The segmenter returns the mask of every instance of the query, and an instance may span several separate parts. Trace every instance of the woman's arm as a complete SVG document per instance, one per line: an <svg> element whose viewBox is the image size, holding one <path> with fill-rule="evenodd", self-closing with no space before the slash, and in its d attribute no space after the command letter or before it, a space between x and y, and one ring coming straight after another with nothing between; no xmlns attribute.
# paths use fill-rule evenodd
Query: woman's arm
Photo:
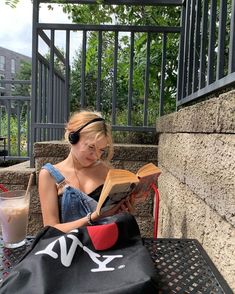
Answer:
<svg viewBox="0 0 235 294"><path fill-rule="evenodd" d="M42 169L39 174L39 194L40 200L44 226L52 226L64 232L68 232L73 229L88 225L88 217L84 217L80 219L70 222L64 223L60 223L59 216L58 194L56 185L54 180L47 170ZM98 219L98 215L95 212L91 214L91 221L94 221Z"/></svg>
<svg viewBox="0 0 235 294"><path fill-rule="evenodd" d="M89 217L84 217L74 221L65 223L60 223L59 215L58 194L57 188L55 182L53 178L47 170L42 169L39 174L39 194L40 200L44 226L52 226L64 232L68 232L74 229L84 226L89 225ZM97 221L100 218L113 215L122 211L127 211L131 212L131 206L125 199L111 209L106 212L100 216L95 212L92 212L90 219L91 222Z"/></svg>

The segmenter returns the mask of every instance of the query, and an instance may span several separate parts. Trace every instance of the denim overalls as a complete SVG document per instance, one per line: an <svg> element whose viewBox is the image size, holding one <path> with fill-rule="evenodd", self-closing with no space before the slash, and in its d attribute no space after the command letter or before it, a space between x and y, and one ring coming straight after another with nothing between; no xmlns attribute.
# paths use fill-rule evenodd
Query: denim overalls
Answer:
<svg viewBox="0 0 235 294"><path fill-rule="evenodd" d="M86 216L89 212L93 212L97 206L97 202L93 199L78 189L72 187L67 184L64 185L62 197L59 197L60 217L60 221L63 223L73 221L81 218ZM51 164L47 162L42 168L47 170L54 178L57 184L58 185L62 184L65 179L63 175Z"/></svg>

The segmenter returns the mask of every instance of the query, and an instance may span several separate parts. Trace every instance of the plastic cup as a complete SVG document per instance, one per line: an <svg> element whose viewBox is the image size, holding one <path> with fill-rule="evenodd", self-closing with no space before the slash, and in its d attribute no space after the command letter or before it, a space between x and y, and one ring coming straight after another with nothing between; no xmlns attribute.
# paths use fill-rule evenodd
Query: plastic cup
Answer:
<svg viewBox="0 0 235 294"><path fill-rule="evenodd" d="M27 231L28 222L29 208L30 193L26 194L26 190L15 190L17 191L12 191L0 193L0 219L2 230L2 236L5 247L10 248L16 248L21 246L25 244Z"/></svg>

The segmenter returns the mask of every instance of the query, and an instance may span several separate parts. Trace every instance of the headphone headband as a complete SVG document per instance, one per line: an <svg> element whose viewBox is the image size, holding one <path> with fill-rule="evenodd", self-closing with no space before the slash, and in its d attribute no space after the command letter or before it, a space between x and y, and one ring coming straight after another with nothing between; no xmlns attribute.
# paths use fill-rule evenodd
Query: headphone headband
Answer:
<svg viewBox="0 0 235 294"><path fill-rule="evenodd" d="M85 124L76 131L76 133L78 133L84 128L90 124L91 124L97 121L104 121L104 119L100 117L96 117L98 118L95 118Z"/></svg>
<svg viewBox="0 0 235 294"><path fill-rule="evenodd" d="M98 121L106 121L102 118L100 117L96 117L98 118L95 118L90 121L89 121L81 127L76 131L75 132L71 132L68 137L70 143L72 144L76 144L79 140L80 134L79 134L82 129L83 129L90 124Z"/></svg>

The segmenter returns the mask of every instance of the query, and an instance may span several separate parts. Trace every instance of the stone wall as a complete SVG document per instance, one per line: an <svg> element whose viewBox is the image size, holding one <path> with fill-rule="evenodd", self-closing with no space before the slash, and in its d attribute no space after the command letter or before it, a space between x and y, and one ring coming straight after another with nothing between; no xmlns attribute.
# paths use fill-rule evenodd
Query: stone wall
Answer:
<svg viewBox="0 0 235 294"><path fill-rule="evenodd" d="M235 291L235 173L235 91L231 91L216 98L187 107L177 112L158 119L157 124L157 130L159 134L158 157L158 164L162 172L159 182L159 187L161 199L159 232L162 237L196 238L203 246L215 264L232 288Z"/></svg>
<svg viewBox="0 0 235 294"><path fill-rule="evenodd" d="M59 141L53 142L43 142L35 143L34 148L35 168L29 168L29 162L22 163L8 168L0 168L0 182L10 190L21 189L26 189L30 174L30 173L34 172L35 176L34 183L32 191L30 207L29 226L28 233L34 235L43 227L42 218L40 205L37 188L38 178L38 174L42 166L47 162L54 164L64 159L69 154L69 146L66 142ZM143 165L149 162L157 163L157 146L149 145L132 145L116 144L114 150L114 156L111 164L116 168L123 168L135 172ZM147 237L153 237L153 195L151 195L146 203L139 205L136 210L136 217L139 224L142 236Z"/></svg>

